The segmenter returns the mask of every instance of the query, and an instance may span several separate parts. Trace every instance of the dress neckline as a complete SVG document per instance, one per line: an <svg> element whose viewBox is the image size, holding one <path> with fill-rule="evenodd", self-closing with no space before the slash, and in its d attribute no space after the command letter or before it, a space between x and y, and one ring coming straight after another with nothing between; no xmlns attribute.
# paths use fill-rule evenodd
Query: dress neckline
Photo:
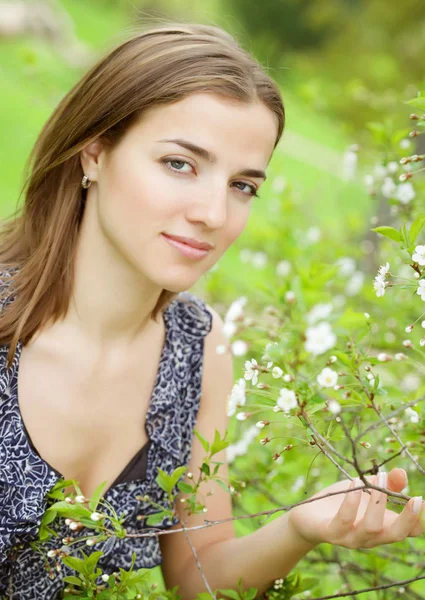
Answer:
<svg viewBox="0 0 425 600"><path fill-rule="evenodd" d="M149 451L152 446L147 427L147 418L152 408L156 398L156 394L159 384L164 361L167 359L167 352L170 342L170 332L171 328L170 317L170 304L161 312L164 323L165 334L159 362L155 379L150 398L148 403L144 421L144 429L148 438L147 442L136 453L125 466L114 480L112 484L102 493L103 498L118 487L142 481L147 477L150 471L151 460ZM20 361L23 345L21 340L18 340L15 353L16 367L13 375L16 381L15 403L17 408L18 420L29 448L35 457L50 469L55 475L57 479L66 479L64 475L56 469L43 458L35 446L25 425L20 409L19 402L18 381ZM147 452L147 456L146 477L142 479L120 482L116 483L143 452Z"/></svg>

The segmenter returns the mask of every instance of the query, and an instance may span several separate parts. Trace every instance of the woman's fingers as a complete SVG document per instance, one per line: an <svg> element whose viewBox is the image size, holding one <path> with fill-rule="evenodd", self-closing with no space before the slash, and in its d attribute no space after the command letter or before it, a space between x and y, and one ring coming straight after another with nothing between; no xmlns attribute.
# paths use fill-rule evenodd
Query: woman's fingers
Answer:
<svg viewBox="0 0 425 600"><path fill-rule="evenodd" d="M327 538L330 540L337 540L343 537L350 532L357 516L357 512L361 500L362 490L355 490L357 491L347 493L344 495L344 499L334 517L329 523L327 527ZM355 480L352 480L347 490L350 490L362 484Z"/></svg>
<svg viewBox="0 0 425 600"><path fill-rule="evenodd" d="M423 531L420 519L420 515L422 511L423 505L422 497L412 497L405 505L402 512L397 517L392 524L390 529L386 532L385 539L379 542L382 543L390 543L403 540L408 537L414 535L420 535ZM415 531L418 533L411 533Z"/></svg>
<svg viewBox="0 0 425 600"><path fill-rule="evenodd" d="M406 487L408 482L408 478L405 470L400 468L393 468L388 474L388 484L387 489L393 491L400 492Z"/></svg>
<svg viewBox="0 0 425 600"><path fill-rule="evenodd" d="M363 519L359 525L359 537L366 540L373 536L380 533L383 529L387 498L386 493L373 489L372 489L367 507ZM378 487L387 489L388 480L386 471L380 471L374 479L373 484Z"/></svg>

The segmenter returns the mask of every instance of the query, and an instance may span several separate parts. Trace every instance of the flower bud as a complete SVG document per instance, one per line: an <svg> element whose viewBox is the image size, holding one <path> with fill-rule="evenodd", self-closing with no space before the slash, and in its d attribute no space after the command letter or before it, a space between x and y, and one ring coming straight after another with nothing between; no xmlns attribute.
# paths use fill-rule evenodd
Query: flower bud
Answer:
<svg viewBox="0 0 425 600"><path fill-rule="evenodd" d="M104 582L108 582L109 578L109 575L107 574L102 574L102 576L101 577Z"/></svg>
<svg viewBox="0 0 425 600"><path fill-rule="evenodd" d="M404 340L403 342L403 346L409 348L413 348L413 344L412 344L411 340Z"/></svg>
<svg viewBox="0 0 425 600"><path fill-rule="evenodd" d="M84 503L88 500L82 495L78 495L80 496L76 496L75 501L78 503Z"/></svg>
<svg viewBox="0 0 425 600"><path fill-rule="evenodd" d="M412 332L414 326L415 325L411 324L409 325L405 328L405 332L408 333Z"/></svg>
<svg viewBox="0 0 425 600"><path fill-rule="evenodd" d="M97 512L93 512L90 516L90 519L94 521L99 521L103 518L102 515Z"/></svg>
<svg viewBox="0 0 425 600"><path fill-rule="evenodd" d="M86 540L86 545L89 546L94 546L95 542L96 541L91 538L90 538Z"/></svg>

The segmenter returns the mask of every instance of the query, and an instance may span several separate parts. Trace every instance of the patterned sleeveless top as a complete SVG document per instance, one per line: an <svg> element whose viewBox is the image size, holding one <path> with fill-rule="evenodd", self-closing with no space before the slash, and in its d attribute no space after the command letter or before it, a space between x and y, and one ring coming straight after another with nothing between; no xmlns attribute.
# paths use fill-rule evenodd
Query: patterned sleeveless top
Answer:
<svg viewBox="0 0 425 600"><path fill-rule="evenodd" d="M36 539L46 504L45 495L63 476L40 457L30 439L20 414L17 391L19 362L23 343L18 343L12 366L7 368L7 346L0 346L0 597L16 600L55 600L65 586L62 578L73 573L64 564L59 572L54 568L54 559L47 558L47 551L59 548L66 552L78 546L87 554L99 550L104 553L98 565L106 574L130 568L132 553L136 553L135 568L152 568L162 563L158 536L125 539L109 538L90 547L83 542L70 547L62 544L62 538L70 536L76 539L87 534L87 530L73 531L62 521L49 525L60 535L43 543L44 556L30 547L29 542ZM204 340L212 325L212 316L202 299L183 291L163 312L166 334L153 391L145 418L145 426L149 441L133 460L141 462L145 453L145 467L138 477L119 477L103 495L119 515L125 514L124 526L129 534L149 529L144 517L158 511L142 499L147 494L151 500L163 506L167 506L166 495L155 482L158 467L170 474L178 466L189 464L194 429L200 403ZM154 528L168 528L177 523L178 518L165 518ZM0 272L0 288L7 286L11 271ZM121 474L136 473L130 462ZM0 301L0 314L3 309L13 298Z"/></svg>

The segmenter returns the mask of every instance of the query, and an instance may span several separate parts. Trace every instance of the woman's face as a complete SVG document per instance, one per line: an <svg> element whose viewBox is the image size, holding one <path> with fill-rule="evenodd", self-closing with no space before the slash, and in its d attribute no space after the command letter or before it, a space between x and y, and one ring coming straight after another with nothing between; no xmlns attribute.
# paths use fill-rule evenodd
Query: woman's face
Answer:
<svg viewBox="0 0 425 600"><path fill-rule="evenodd" d="M271 157L277 133L277 124L275 115L263 103L247 104L206 93L196 93L172 104L153 107L128 131L117 146L107 154L97 140L82 152L82 163L84 171L94 183L89 190L88 203L93 200L100 229L115 251L143 276L162 289L178 292L188 289L215 264L245 228L253 201L253 193L258 190L264 180L260 173L265 171ZM190 238L211 244L213 248L198 257L190 257L168 240L167 235ZM202 154L181 145L187 143L203 149Z"/></svg>

